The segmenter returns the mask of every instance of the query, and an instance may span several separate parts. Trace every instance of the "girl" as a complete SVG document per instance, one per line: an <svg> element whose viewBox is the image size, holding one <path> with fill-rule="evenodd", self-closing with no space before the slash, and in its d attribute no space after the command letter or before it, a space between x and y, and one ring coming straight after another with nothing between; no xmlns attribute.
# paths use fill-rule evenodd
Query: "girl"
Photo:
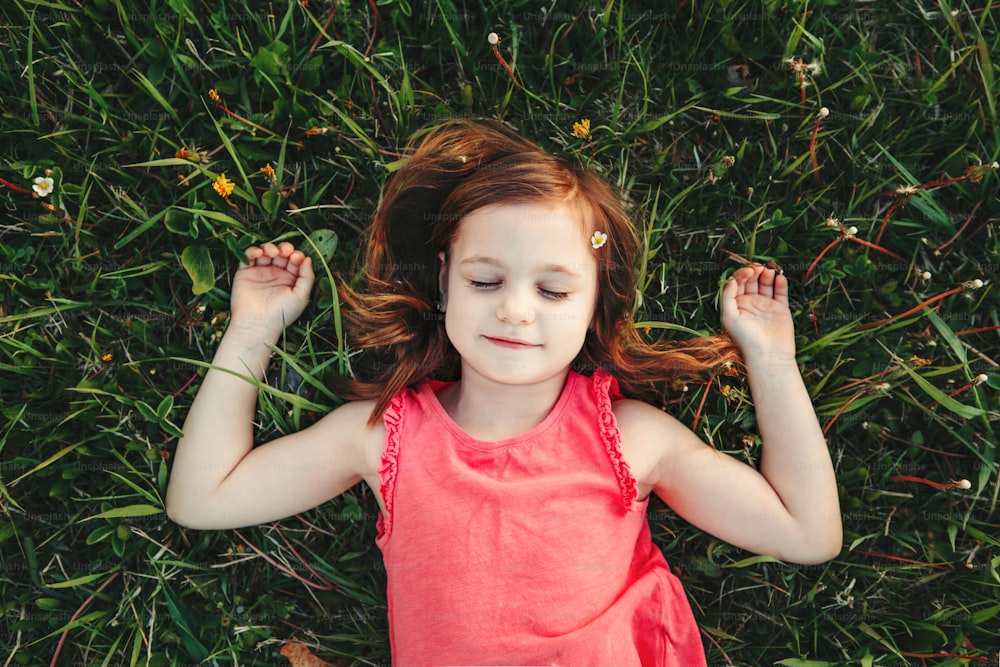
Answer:
<svg viewBox="0 0 1000 667"><path fill-rule="evenodd" d="M304 310L314 278L311 260L289 243L249 248L233 282L230 323L185 423L167 493L167 512L174 521L193 528L223 529L278 520L322 504L364 479L381 508L377 537L386 569L393 664L704 665L704 651L685 594L651 539L644 508L654 492L689 522L739 547L792 562L817 563L834 557L841 547L841 522L832 461L797 367L786 278L760 266L739 268L721 291L722 321L728 335L673 345L645 343L630 320L639 243L619 198L603 179L495 124L454 120L432 129L407 150L411 159L388 181L370 233L367 292L341 289L356 347L370 348L374 372L343 387L348 402L305 430L253 448L256 389L238 374L264 375L273 343ZM760 472L706 445L681 423L648 403L660 401L671 381L737 360L746 368L764 444Z"/></svg>

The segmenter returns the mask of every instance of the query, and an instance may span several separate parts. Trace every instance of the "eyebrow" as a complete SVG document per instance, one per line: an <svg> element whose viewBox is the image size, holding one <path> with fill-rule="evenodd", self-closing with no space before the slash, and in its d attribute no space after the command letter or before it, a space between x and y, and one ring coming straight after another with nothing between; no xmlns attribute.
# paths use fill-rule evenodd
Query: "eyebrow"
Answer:
<svg viewBox="0 0 1000 667"><path fill-rule="evenodd" d="M541 273L560 273L565 274L573 278L580 278L580 273L560 264L549 263L542 266ZM494 258L486 256L474 256L465 259L460 262L461 265L476 264L480 263L485 264L499 268L503 268L501 262Z"/></svg>

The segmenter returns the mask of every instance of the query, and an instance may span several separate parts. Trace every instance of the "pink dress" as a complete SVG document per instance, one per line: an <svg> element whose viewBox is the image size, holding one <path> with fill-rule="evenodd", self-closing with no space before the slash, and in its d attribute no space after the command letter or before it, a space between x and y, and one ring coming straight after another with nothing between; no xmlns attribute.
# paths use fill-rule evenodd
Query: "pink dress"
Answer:
<svg viewBox="0 0 1000 667"><path fill-rule="evenodd" d="M698 628L679 581L670 571L661 551L652 544L645 511L649 499L637 502L635 482L622 456L612 402L621 398L615 379L599 370L591 378L571 371L557 404L541 424L521 435L492 443L471 438L448 416L435 394L448 384L431 380L395 395L384 417L388 437L379 472L387 513L379 517L377 543L383 554L387 576L388 614L394 667L425 665L464 665L665 666L698 667L706 664Z"/></svg>

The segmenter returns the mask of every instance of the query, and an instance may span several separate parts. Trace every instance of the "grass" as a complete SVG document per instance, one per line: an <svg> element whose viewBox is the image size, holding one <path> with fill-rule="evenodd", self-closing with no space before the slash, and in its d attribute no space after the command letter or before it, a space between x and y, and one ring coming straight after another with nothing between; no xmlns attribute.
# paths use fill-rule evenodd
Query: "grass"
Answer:
<svg viewBox="0 0 1000 667"><path fill-rule="evenodd" d="M921 3L683 3L673 12L645 3L577 3L549 11L527 1L351 4L104 0L79 2L13 0L0 7L0 206L0 348L2 355L0 450L0 649L5 665L93 665L282 664L278 648L294 635L334 665L389 664L383 573L374 540L377 505L362 487L298 518L238 531L188 532L165 519L162 499L176 435L227 319L229 279L246 244L284 237L310 247L325 269L306 316L288 331L258 408L260 441L305 426L338 403L323 380L348 369L351 342L341 338L333 274L355 275L358 243L406 136L434 119L461 114L501 118L553 149L574 154L626 191L647 244L637 319L654 336L719 330L715 299L721 280L744 260L778 263L791 280L801 368L828 436L840 483L845 529L844 551L824 566L792 566L743 552L687 526L659 503L649 507L654 536L685 583L713 665L994 665L1000 648L1000 554L997 459L1000 243L996 171L976 168L998 160L997 8ZM753 462L759 447L748 391L742 379L721 375L677 394L668 408L721 450ZM31 196L33 179L49 175L54 189L45 199ZM223 173L235 186L223 199L211 185ZM509 75L485 40L495 30ZM573 136L573 123L591 120L590 138ZM851 226L862 243L832 241ZM965 478L970 489L927 485Z"/></svg>

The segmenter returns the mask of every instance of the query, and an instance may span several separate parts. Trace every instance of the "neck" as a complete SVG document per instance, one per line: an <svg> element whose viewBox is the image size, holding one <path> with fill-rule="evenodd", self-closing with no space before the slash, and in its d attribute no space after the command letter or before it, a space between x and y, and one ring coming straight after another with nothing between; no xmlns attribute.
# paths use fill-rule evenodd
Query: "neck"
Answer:
<svg viewBox="0 0 1000 667"><path fill-rule="evenodd" d="M482 441L498 441L525 433L544 421L559 399L568 375L568 370L542 382L526 385L513 385L497 383L472 372L464 372L461 380L439 394L439 400L452 419L469 435Z"/></svg>

